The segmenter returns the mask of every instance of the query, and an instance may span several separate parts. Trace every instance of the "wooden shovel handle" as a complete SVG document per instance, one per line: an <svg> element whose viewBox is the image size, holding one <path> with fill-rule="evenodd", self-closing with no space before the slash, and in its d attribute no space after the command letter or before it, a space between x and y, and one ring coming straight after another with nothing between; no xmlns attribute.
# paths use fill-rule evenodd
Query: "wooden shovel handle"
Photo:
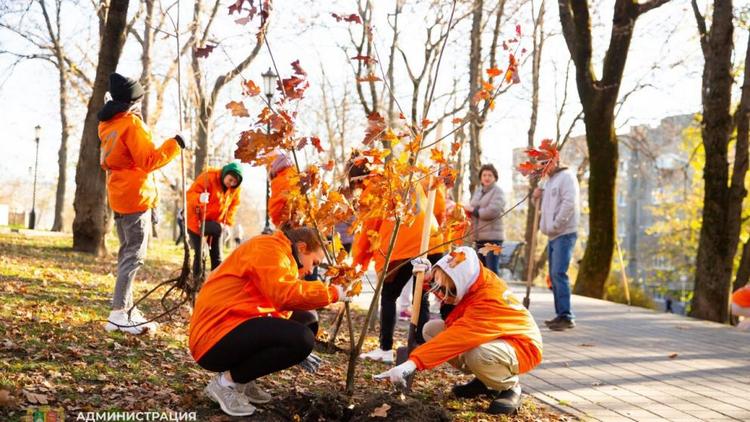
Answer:
<svg viewBox="0 0 750 422"><path fill-rule="evenodd" d="M425 212L425 216L422 230L422 234L420 248L420 257L426 257L429 246L430 231L436 194L436 189L431 189L428 194L427 205ZM414 278L414 292L413 297L411 323L418 326L419 314L421 307L421 300L423 292L423 288L424 272L418 272ZM430 185L432 184L432 178L429 179Z"/></svg>

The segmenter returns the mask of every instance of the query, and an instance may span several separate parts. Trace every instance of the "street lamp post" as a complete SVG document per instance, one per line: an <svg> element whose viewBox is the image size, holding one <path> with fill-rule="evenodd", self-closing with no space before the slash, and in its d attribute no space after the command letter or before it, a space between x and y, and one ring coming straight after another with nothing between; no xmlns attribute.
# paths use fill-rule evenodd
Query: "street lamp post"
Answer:
<svg viewBox="0 0 750 422"><path fill-rule="evenodd" d="M36 218L35 205L35 200L37 179L38 157L41 130L41 126L37 125L35 128L35 138L36 148L34 170L33 195L32 193L32 208L29 217L29 229L35 229Z"/></svg>
<svg viewBox="0 0 750 422"><path fill-rule="evenodd" d="M274 92L274 83L276 80L277 76L269 66L268 70L261 75L263 79L264 87L264 92L266 96L269 107L273 98ZM272 232L269 221L269 205L270 187L269 174L268 171L266 176L265 217L265 225L262 234L269 234ZM270 124L270 120L267 124L267 134L270 135L271 131Z"/></svg>

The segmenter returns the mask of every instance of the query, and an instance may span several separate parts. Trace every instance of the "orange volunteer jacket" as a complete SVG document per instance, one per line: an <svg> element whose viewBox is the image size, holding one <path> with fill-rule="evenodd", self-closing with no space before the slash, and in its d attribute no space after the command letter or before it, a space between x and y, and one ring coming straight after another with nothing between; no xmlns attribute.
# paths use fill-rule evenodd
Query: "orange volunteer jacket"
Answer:
<svg viewBox="0 0 750 422"><path fill-rule="evenodd" d="M288 167L273 176L271 183L271 192L269 200L269 214L271 221L276 227L280 227L291 218L291 211L287 205L288 195L296 178L296 171L294 167Z"/></svg>
<svg viewBox="0 0 750 422"><path fill-rule="evenodd" d="M749 286L745 286L735 291L732 295L732 302L738 306L743 307L750 307L750 284Z"/></svg>
<svg viewBox="0 0 750 422"><path fill-rule="evenodd" d="M482 344L498 339L506 341L515 349L519 364L519 373L525 373L537 366L542 360L542 340L540 332L531 315L513 295L504 281L479 263L479 274L475 281L468 289L446 320L446 329L430 340L414 350L410 356L420 370L433 368L466 352ZM457 285L462 280L451 277Z"/></svg>
<svg viewBox="0 0 750 422"><path fill-rule="evenodd" d="M323 283L299 280L298 266L293 254L291 241L280 231L270 235L259 235L240 245L217 269L210 273L197 298L190 325L189 348L196 362L223 337L243 322L251 318L266 317L289 318L292 310L310 310L320 308L338 300L338 295L334 286L327 286Z"/></svg>
<svg viewBox="0 0 750 422"><path fill-rule="evenodd" d="M209 192L209 203L205 204L206 210L206 221L214 221L228 225L233 225L240 201L241 187L231 188L225 190L222 184L222 169L216 168L210 168L200 174L192 184L187 193L188 229L194 233L199 234L201 224L203 205L199 200L200 194L204 192Z"/></svg>
<svg viewBox="0 0 750 422"><path fill-rule="evenodd" d="M127 214L145 211L157 205L157 191L154 181L149 177L150 173L166 165L179 153L179 146L173 138L166 140L159 148L155 148L150 130L139 117L132 113L122 112L111 119L99 123L98 132L101 143L100 165L107 173L107 190L110 206L116 213Z"/></svg>
<svg viewBox="0 0 750 422"><path fill-rule="evenodd" d="M353 242L351 254L354 265L359 264L364 268L368 266L371 260L375 260L376 271L380 272L385 264L385 258L391 236L395 227L395 220L375 218L365 221L361 230L356 236ZM409 226L403 221L400 227L390 261L413 258L419 255L423 227L427 202L427 197L421 184L417 183L412 192L412 197L417 203L416 209L417 213ZM439 225L434 213L428 218L431 218L429 249L432 249L429 254L439 253L438 249L433 248L443 242L443 238L439 230ZM365 179L365 187L360 197L360 202L372 200L373 195L374 178ZM367 233L370 229L379 233L381 242L378 251L370 252L370 241Z"/></svg>

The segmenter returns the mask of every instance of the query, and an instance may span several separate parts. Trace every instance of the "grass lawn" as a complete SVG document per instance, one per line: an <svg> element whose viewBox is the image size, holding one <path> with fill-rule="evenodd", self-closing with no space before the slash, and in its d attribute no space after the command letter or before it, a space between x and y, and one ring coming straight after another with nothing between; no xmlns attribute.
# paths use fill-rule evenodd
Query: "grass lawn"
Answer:
<svg viewBox="0 0 750 422"><path fill-rule="evenodd" d="M100 258L71 251L71 236L0 234L0 421L20 420L27 408L47 405L53 408L63 407L67 420L74 420L83 412L123 411L134 412L196 412L199 420L217 421L241 419L228 417L201 392L211 375L195 364L187 350L189 308L183 307L169 320L163 320L158 333L148 336L132 336L120 333L106 333L103 328L115 279L117 240L110 241L111 256ZM371 376L386 369L385 364L368 362L358 365L356 392L350 397L343 392L349 340L343 328L333 353L319 353L325 361L318 374L309 374L296 367L260 379L259 383L276 397L246 420L385 420L372 413L386 403L391 407L386 412L389 420L436 420L443 418L465 421L495 420L548 421L569 420L527 397L519 414L513 418L494 417L482 412L488 404L488 399L457 400L448 394L452 383L468 381L467 377L446 366L418 375L410 397L390 391L388 384L372 382ZM135 294L136 299L161 280L173 277L181 266L182 249L171 242L153 240L146 264L138 275ZM161 312L160 294L156 294L139 307L149 316ZM321 311L322 330L328 330L336 309ZM352 315L357 333L364 319L362 311ZM365 350L376 347L376 333L366 340Z"/></svg>

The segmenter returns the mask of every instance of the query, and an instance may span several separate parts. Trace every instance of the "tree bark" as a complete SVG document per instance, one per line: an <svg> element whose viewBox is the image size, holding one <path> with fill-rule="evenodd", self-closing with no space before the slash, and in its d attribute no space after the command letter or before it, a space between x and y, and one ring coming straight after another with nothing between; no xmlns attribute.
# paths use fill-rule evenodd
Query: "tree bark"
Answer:
<svg viewBox="0 0 750 422"><path fill-rule="evenodd" d="M482 153L481 144L481 134L483 122L480 118L480 111L477 103L473 99L480 88L482 80L481 67L482 67L481 46L483 4L483 0L474 0L473 5L470 39L469 66L469 117L470 121L469 126L469 144L470 148L469 157L469 191L473 194L474 190L479 183L479 170L481 167L481 157Z"/></svg>
<svg viewBox="0 0 750 422"><path fill-rule="evenodd" d="M140 80L145 92L144 98L142 100L142 106L141 113L144 122L149 122L151 83L152 79L151 70L151 49L154 39L153 22L154 12L154 0L145 0L146 10L146 14L144 22L144 30L142 42L142 53L141 57L142 69Z"/></svg>
<svg viewBox="0 0 750 422"><path fill-rule="evenodd" d="M110 214L106 200L105 174L100 165L100 141L98 137L98 124L97 113L104 105L104 93L108 90L108 75L116 70L126 36L126 22L128 6L128 0L110 0L105 22L102 26L103 30L93 91L88 104L76 173L76 189L74 201L75 217L73 224L73 249L79 251L100 255L106 254L105 239L110 220Z"/></svg>
<svg viewBox="0 0 750 422"><path fill-rule="evenodd" d="M742 249L742 253L736 276L733 287L733 291L734 291L748 284L750 280L750 240L745 242Z"/></svg>
<svg viewBox="0 0 750 422"><path fill-rule="evenodd" d="M545 2L543 0L540 5L533 32L532 68L531 116L528 132L527 144L529 148L534 148L534 140L537 124L538 109L539 107L540 67L544 41L544 20ZM536 210L535 201L528 200L525 230L525 252L526 262L533 257L534 252L531 248L532 244L531 239L533 235L534 219L536 216ZM534 190L538 187L538 178L530 178L528 195L530 199ZM527 280L529 267L524 265L521 279ZM532 274L536 272L532 267Z"/></svg>
<svg viewBox="0 0 750 422"><path fill-rule="evenodd" d="M742 203L747 192L744 186L744 179L748 165L748 150L747 121L750 108L750 69L746 68L750 60L750 49L746 56L745 79L740 103L735 120L730 111L731 107L733 34L733 13L731 1L714 2L711 28L707 32L704 19L697 11L694 0L693 7L701 34L701 45L705 61L702 85L703 115L702 136L706 158L704 168L705 187L701 229L696 262L696 277L691 316L719 322L729 322L729 304L734 258L737 252L741 222ZM731 176L729 170L729 143L736 122L738 135L735 145L734 163Z"/></svg>

